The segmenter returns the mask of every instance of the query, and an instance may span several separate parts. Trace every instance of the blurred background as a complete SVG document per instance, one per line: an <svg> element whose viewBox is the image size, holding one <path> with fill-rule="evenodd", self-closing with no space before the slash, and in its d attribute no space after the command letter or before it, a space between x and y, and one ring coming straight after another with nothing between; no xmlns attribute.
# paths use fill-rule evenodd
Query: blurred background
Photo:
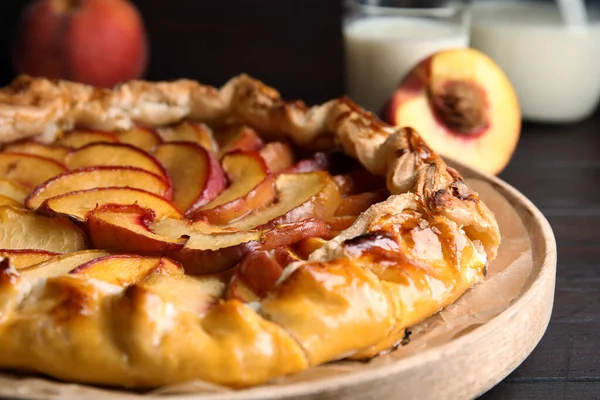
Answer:
<svg viewBox="0 0 600 400"><path fill-rule="evenodd" d="M220 85L233 76L243 72L253 75L279 89L285 97L301 98L310 103L324 101L343 92L343 56L341 22L342 4L335 0L252 0L201 1L193 0L135 0L135 4L143 17L150 45L150 55L146 78L154 80L172 79L184 77L192 78L208 84ZM0 1L0 84L5 85L16 75L10 59L10 51L20 15L29 1L25 0Z"/></svg>
<svg viewBox="0 0 600 400"><path fill-rule="evenodd" d="M148 65L144 77L154 80L188 77L211 85L221 85L232 76L242 72L250 74L277 88L288 98L302 98L308 103L321 102L346 92L344 39L342 25L344 9L343 0L252 0L199 1L193 0L131 0L142 15L150 45ZM11 54L19 21L29 0L0 1L0 84L6 85L15 75ZM398 6L431 6L446 2L431 0L399 0L388 2ZM600 0L586 0L588 7L599 6ZM542 1L553 5L554 1Z"/></svg>

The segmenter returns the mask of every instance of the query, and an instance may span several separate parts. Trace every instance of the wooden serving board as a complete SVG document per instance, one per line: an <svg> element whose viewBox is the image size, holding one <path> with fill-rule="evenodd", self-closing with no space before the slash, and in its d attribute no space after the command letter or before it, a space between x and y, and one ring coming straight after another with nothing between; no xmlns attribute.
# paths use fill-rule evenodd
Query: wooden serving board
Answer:
<svg viewBox="0 0 600 400"><path fill-rule="evenodd" d="M400 399L441 400L471 399L485 392L501 381L525 360L541 339L549 322L553 305L557 258L555 238L548 222L539 210L522 194L499 178L478 172L454 162L448 162L460 171L467 180L480 180L487 183L508 202L521 220L530 239L532 259L532 268L520 297L488 322L445 344L375 368L366 365L344 375L282 386L257 388L238 392L204 395L188 395L183 398L198 400L244 400L275 399L298 400L337 399L352 400L359 399L396 400ZM182 397L161 396L160 399L182 399ZM496 213L497 220L501 221L504 215Z"/></svg>
<svg viewBox="0 0 600 400"><path fill-rule="evenodd" d="M503 280L510 268L519 269L520 281L517 294L496 308L484 322L472 324L439 344L403 353L402 349L389 355L379 357L368 363L335 363L329 366L314 368L310 378L286 378L274 384L238 391L210 391L204 386L190 386L174 392L170 390L144 394L67 384L41 378L29 378L0 375L0 397L20 398L103 399L118 400L148 398L187 400L243 400L276 399L295 400L340 399L348 400L369 399L385 400L408 399L471 399L487 391L510 373L530 354L545 332L552 311L557 258L555 241L550 225L542 214L526 197L498 178L480 173L451 162L476 189L486 188L494 194L482 198L494 211L503 231L503 242L498 259L502 258L502 252L515 251L515 243L526 244L526 256L510 261L510 265L498 274L494 289L484 287L491 279L467 293L456 303L473 303L502 292L504 285L514 284L516 273ZM511 225L520 225L520 241L509 235L511 231L518 231ZM449 320L442 317L446 310L436 317L443 323Z"/></svg>

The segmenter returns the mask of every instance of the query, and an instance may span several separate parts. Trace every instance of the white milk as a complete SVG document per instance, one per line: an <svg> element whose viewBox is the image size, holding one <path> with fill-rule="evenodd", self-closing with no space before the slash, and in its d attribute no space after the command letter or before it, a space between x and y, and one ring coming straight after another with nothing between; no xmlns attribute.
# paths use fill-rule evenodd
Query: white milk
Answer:
<svg viewBox="0 0 600 400"><path fill-rule="evenodd" d="M499 64L514 85L519 99L523 117L527 119L549 122L568 122L584 118L594 111L600 97L600 21L596 15L591 15L589 27L582 30L573 30L564 26L557 6L551 4L503 2L476 3L473 9L472 21L471 46L487 54Z"/></svg>
<svg viewBox="0 0 600 400"><path fill-rule="evenodd" d="M468 43L468 33L465 28L446 22L394 16L395 17L371 17L350 22L345 25L344 32L346 46L347 86L349 97L365 108L376 113L380 113L398 85L409 71L420 61L433 53L443 49L461 47L466 47Z"/></svg>

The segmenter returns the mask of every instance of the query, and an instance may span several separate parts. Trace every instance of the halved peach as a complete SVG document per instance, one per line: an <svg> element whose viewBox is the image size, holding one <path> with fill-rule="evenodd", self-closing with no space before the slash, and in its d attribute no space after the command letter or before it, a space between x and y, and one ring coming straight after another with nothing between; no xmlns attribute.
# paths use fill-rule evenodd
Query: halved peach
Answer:
<svg viewBox="0 0 600 400"><path fill-rule="evenodd" d="M97 166L68 171L53 178L45 182L39 186L29 195L25 201L25 205L29 208L36 209L47 199L74 191L87 190L98 188L115 187L125 187L139 189L156 194L167 199L171 197L171 189L169 183L160 176L139 168L127 167Z"/></svg>
<svg viewBox="0 0 600 400"><path fill-rule="evenodd" d="M85 250L67 254L60 254L34 265L19 270L20 274L30 280L34 280L53 277L67 274L79 266L97 258L103 257L108 255L107 252L100 250Z"/></svg>
<svg viewBox="0 0 600 400"><path fill-rule="evenodd" d="M12 266L17 270L29 267L50 259L59 254L59 253L42 250L21 249L13 250L4 249L0 251L0 257L9 259Z"/></svg>
<svg viewBox="0 0 600 400"><path fill-rule="evenodd" d="M206 125L196 122L186 121L173 126L159 129L159 134L164 142L190 142L198 144L215 155L219 149L211 131Z"/></svg>
<svg viewBox="0 0 600 400"><path fill-rule="evenodd" d="M366 192L349 196L342 199L339 206L335 212L335 216L357 216L374 204L381 202L390 196L389 192L385 189L372 192Z"/></svg>
<svg viewBox="0 0 600 400"><path fill-rule="evenodd" d="M247 125L239 124L229 124L215 130L214 136L217 142L219 149L219 158L222 158L224 155L233 151L255 151L261 149L264 145L263 141L255 130Z"/></svg>
<svg viewBox="0 0 600 400"><path fill-rule="evenodd" d="M233 222L227 225L240 229L250 229L261 226L265 228L298 221L311 217L326 220L333 216L341 200L339 189L328 173L319 171L307 173L282 174L277 177L275 184L277 195L277 202L263 209L251 213Z"/></svg>
<svg viewBox="0 0 600 400"><path fill-rule="evenodd" d="M166 170L173 188L173 202L180 211L188 214L215 198L226 186L224 173L215 156L198 144L189 142L172 142L160 144L156 148L154 154Z"/></svg>
<svg viewBox="0 0 600 400"><path fill-rule="evenodd" d="M75 252L86 248L86 238L82 231L74 224L66 218L50 218L35 214L34 212L9 206L0 206L0 249L33 249L44 250L58 253Z"/></svg>
<svg viewBox="0 0 600 400"><path fill-rule="evenodd" d="M126 205L106 204L90 212L87 219L87 226L90 240L94 247L117 252L129 252L141 254L160 254L181 249L186 242L186 238L172 238L162 237L153 233L149 227L156 217L151 209L145 209L137 205Z"/></svg>
<svg viewBox="0 0 600 400"><path fill-rule="evenodd" d="M25 187L14 182L8 179L0 178L0 195L6 196L15 200L21 204L24 204L25 199L28 195L30 191Z"/></svg>
<svg viewBox="0 0 600 400"><path fill-rule="evenodd" d="M21 153L12 153L6 152L0 154L0 178L5 178L29 188L33 188L45 181L67 170L65 166L53 159L31 154Z"/></svg>
<svg viewBox="0 0 600 400"><path fill-rule="evenodd" d="M225 224L250 212L270 205L276 197L274 176L269 176L266 165L256 152L239 152L226 155L222 161L222 166L231 184L210 202L201 207L189 217L193 219L199 219L204 218L214 224Z"/></svg>
<svg viewBox="0 0 600 400"><path fill-rule="evenodd" d="M427 144L435 151L445 156L458 160L471 167L490 173L498 173L506 166L514 151L520 134L521 116L517 97L512 85L504 73L492 59L475 49L465 48L441 51L420 62L407 76L396 91L389 103L386 119L390 123L404 127L409 126L417 130Z"/></svg>
<svg viewBox="0 0 600 400"><path fill-rule="evenodd" d="M143 150L149 152L158 144L162 143L162 140L158 134L152 129L145 127L137 126L137 127L124 131L117 132L116 135L121 143L128 144Z"/></svg>
<svg viewBox="0 0 600 400"><path fill-rule="evenodd" d="M38 208L38 212L45 215L56 216L56 215L67 216L79 222L85 222L89 213L97 207L107 204L112 204L127 205L136 204L144 208L148 208L154 211L157 219L167 218L165 217L180 219L182 216L173 204L167 200L155 194L138 189L128 188L99 188L72 192L46 199Z"/></svg>
<svg viewBox="0 0 600 400"><path fill-rule="evenodd" d="M277 174L291 167L295 161L294 153L291 146L286 142L277 141L268 143L262 148L260 149L259 153L265 162L270 172L274 174Z"/></svg>
<svg viewBox="0 0 600 400"><path fill-rule="evenodd" d="M181 266L166 258L158 257L144 257L139 255L119 254L97 258L75 268L69 274L74 275L88 279L95 279L119 286L125 287L137 283L153 273L172 275L183 275L183 270Z"/></svg>
<svg viewBox="0 0 600 400"><path fill-rule="evenodd" d="M188 238L183 249L168 254L168 256L182 263L187 273L194 274L205 274L221 272L235 265L246 254L251 251L261 238L262 232L253 230L240 231L215 227L202 231L194 228L188 221L182 220L165 219L150 226L154 233L162 237L177 239L184 237ZM195 224L198 229L203 224Z"/></svg>
<svg viewBox="0 0 600 400"><path fill-rule="evenodd" d="M130 145L121 143L92 143L71 152L66 156L65 161L68 168L72 169L76 169L95 166L126 166L135 167L146 170L162 177L167 178L167 174L159 162L154 157L142 150Z"/></svg>
<svg viewBox="0 0 600 400"><path fill-rule="evenodd" d="M47 144L41 143L31 140L27 140L8 144L4 149L5 152L13 152L31 154L53 159L61 163L63 162L66 155L71 149L68 147L56 144Z"/></svg>
<svg viewBox="0 0 600 400"><path fill-rule="evenodd" d="M120 140L113 133L94 130L82 129L77 129L68 133L56 142L60 145L76 149L94 143L115 143Z"/></svg>

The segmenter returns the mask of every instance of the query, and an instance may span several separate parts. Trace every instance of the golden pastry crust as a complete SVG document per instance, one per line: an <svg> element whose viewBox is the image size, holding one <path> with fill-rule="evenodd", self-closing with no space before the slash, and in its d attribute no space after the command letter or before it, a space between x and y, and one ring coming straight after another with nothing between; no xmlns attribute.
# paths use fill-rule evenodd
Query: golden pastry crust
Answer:
<svg viewBox="0 0 600 400"><path fill-rule="evenodd" d="M261 301L251 306L229 299L204 312L189 309L153 291L148 279L169 281L178 278L161 272L129 285L111 285L68 275L33 281L4 262L0 272L0 366L48 373L60 379L134 387L162 385L196 378L236 387L253 385L324 362L347 357L364 358L388 349L403 338L405 328L421 321L451 303L484 276L487 263L495 258L501 237L493 214L464 182L460 175L424 144L415 130L388 126L343 97L309 109L302 102L285 103L273 89L243 74L217 89L188 80L154 83L133 80L108 91L74 83L21 77L0 92L0 142L38 136L52 142L57 131L79 126L107 130L129 129L136 124L159 126L189 119L207 123L240 122L253 126L268 139L286 138L307 149L340 147L374 174L385 176L392 196L366 210L353 225L310 256L310 260L289 265L275 288Z"/></svg>

